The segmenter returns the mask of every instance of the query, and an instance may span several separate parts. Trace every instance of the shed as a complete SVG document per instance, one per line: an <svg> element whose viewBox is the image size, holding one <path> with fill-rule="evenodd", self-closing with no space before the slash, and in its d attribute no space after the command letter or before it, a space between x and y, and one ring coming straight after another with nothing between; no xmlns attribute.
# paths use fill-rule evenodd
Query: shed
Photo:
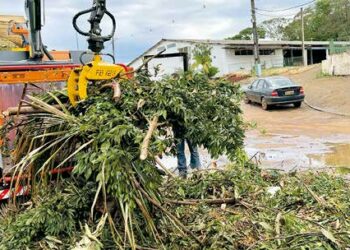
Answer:
<svg viewBox="0 0 350 250"><path fill-rule="evenodd" d="M224 75L240 71L252 71L254 64L254 58L253 51L254 45L253 41L247 40L207 40L185 39L162 39L157 43L138 57L131 61L130 66L137 68L143 64L145 58L155 55L164 50L162 58L155 58L149 63L148 67L152 73L152 68L156 66L160 68L161 74L168 74L184 68L183 60L188 60L187 64L193 64L192 51L196 44L209 44L212 48L212 57L213 65L221 70L219 75ZM302 45L301 41L273 41L261 40L259 43L259 50L262 66L263 68L267 68L302 65L303 61L302 54ZM327 58L329 49L329 42L325 41L305 41L305 48L307 52L307 57L308 64L320 63ZM350 42L334 42L338 45L350 45ZM179 55L184 53L188 55L185 57ZM169 54L174 55L170 57L165 56ZM175 57L176 53L180 56Z"/></svg>

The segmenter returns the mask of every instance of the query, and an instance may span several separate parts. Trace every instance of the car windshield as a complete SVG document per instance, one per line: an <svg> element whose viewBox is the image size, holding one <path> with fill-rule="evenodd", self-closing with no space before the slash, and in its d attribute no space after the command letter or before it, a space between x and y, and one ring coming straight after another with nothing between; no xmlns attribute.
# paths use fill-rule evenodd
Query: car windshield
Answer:
<svg viewBox="0 0 350 250"><path fill-rule="evenodd" d="M290 86L295 85L292 81L286 78L278 78L274 79L269 79L270 84L275 88L276 87L286 87Z"/></svg>

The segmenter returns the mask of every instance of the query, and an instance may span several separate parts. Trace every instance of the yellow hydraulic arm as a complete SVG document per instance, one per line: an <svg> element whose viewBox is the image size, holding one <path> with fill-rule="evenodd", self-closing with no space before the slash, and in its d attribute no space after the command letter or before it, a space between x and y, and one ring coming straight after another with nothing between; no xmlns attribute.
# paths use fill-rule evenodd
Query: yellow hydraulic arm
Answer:
<svg viewBox="0 0 350 250"><path fill-rule="evenodd" d="M95 83L99 81L111 80L117 78L122 79L126 79L129 77L128 72L132 70L125 66L108 63L103 61L101 52L104 48L104 42L110 40L114 35L116 27L115 17L106 9L106 0L93 0L93 8L77 13L73 19L73 25L77 32L88 37L89 48L94 54L92 61L72 71L68 80L68 94L71 105L76 106L79 101L85 100L88 96L88 83L90 82ZM104 15L105 14L111 18L113 30L111 34L107 36L102 36L101 33L100 23ZM77 19L81 16L86 14L91 13L89 20L91 27L89 32L82 31L77 25Z"/></svg>

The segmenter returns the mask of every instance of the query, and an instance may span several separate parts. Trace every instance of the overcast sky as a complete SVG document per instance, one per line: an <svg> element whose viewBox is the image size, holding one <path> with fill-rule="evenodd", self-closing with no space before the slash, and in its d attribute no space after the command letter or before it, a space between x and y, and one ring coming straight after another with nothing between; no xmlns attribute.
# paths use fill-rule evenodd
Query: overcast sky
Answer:
<svg viewBox="0 0 350 250"><path fill-rule="evenodd" d="M230 36L251 25L250 20L250 0L126 0L107 0L107 7L115 16L117 20L116 47L117 62L128 62L142 53L162 38L211 39L221 39ZM90 8L93 0L46 0L46 24L43 29L43 41L51 49L77 49L76 35L71 23L73 15L81 10ZM307 2L307 0L256 0L257 7L263 9L282 9ZM0 14L24 15L24 0L0 0ZM79 36L78 43L80 49L85 49L87 45L85 38ZM297 9L287 12L275 13L263 12L269 15L286 15L298 12ZM109 42L106 46L106 51L111 52L112 49ZM258 15L258 22L269 17ZM83 27L87 19L81 22ZM107 22L103 27L108 28Z"/></svg>

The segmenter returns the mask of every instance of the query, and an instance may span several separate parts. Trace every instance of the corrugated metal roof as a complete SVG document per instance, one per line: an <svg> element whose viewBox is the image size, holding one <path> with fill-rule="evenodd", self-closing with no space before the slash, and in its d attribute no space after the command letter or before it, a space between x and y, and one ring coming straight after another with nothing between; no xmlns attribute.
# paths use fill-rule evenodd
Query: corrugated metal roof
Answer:
<svg viewBox="0 0 350 250"><path fill-rule="evenodd" d="M164 42L185 43L196 44L201 43L215 45L221 45L228 46L225 48L230 48L230 46L233 48L237 46L253 46L254 43L253 40L222 40L200 39L162 39L142 54L130 62L129 65L133 64L136 61L141 58L159 45ZM286 47L301 46L303 42L299 41L281 41L263 40L259 40L259 45L268 48L279 48ZM305 41L305 45L310 47L311 46L328 46L330 41ZM350 45L350 41L340 41L338 42L334 42L335 45Z"/></svg>
<svg viewBox="0 0 350 250"><path fill-rule="evenodd" d="M253 40L220 40L200 39L162 39L162 41L177 42L198 43L216 44L223 45L252 45L254 44ZM302 45L302 41L283 41L263 40L259 40L259 44L262 45ZM305 45L329 45L329 41L305 41ZM350 41L346 42L347 41L342 41L340 42L333 42L337 45L350 45Z"/></svg>

